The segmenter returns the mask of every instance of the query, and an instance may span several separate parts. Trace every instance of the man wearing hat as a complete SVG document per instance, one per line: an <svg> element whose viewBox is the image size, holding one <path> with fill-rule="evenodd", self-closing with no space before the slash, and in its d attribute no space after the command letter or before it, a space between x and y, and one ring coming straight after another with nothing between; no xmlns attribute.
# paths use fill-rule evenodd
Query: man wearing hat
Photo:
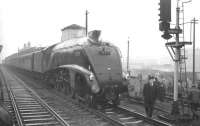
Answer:
<svg viewBox="0 0 200 126"><path fill-rule="evenodd" d="M144 104L145 109L146 113L146 114L148 117L152 117L152 113L153 113L154 106L156 99L156 85L154 84L155 78L153 76L149 75L148 77L148 81L144 86L143 90Z"/></svg>

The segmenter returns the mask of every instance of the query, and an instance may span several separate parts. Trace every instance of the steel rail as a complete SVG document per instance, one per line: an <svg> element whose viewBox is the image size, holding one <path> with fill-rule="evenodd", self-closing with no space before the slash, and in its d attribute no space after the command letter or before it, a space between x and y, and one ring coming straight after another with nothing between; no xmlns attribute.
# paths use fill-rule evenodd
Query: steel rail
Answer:
<svg viewBox="0 0 200 126"><path fill-rule="evenodd" d="M126 102L138 104L144 106L144 101L142 100L138 100L134 98L130 98L132 97L128 98ZM168 111L164 110L158 106L156 104L154 108L157 110L165 113L170 113Z"/></svg>
<svg viewBox="0 0 200 126"><path fill-rule="evenodd" d="M132 111L127 108L123 106L118 106L117 109L124 111L133 116L135 116L142 119L143 120L147 122L156 126L172 126L172 124L167 123L160 121L156 119L149 118L142 114L135 111Z"/></svg>
<svg viewBox="0 0 200 126"><path fill-rule="evenodd" d="M126 126L126 125L119 121L119 120L111 118L112 117L109 117L104 113L97 110L93 109L93 113L94 112L98 115L99 115L104 119L107 121L108 121L112 124L116 126L116 125L121 126Z"/></svg>
<svg viewBox="0 0 200 126"><path fill-rule="evenodd" d="M29 90L38 101L38 102L42 103L40 104L44 106L42 107L45 107L58 121L64 126L70 126L61 116L56 113L56 111L51 108L45 101L40 98L40 96L38 96L38 95L35 91L30 88L21 80L14 75L13 75L15 78L16 79L28 90Z"/></svg>
<svg viewBox="0 0 200 126"><path fill-rule="evenodd" d="M132 116L144 121L145 122L149 124L151 124L155 126L172 126L171 124L167 123L154 119L148 118L144 115L141 114L137 112L132 111L124 107L121 106L117 107L111 107L117 110L113 111L113 112L120 111L124 111L119 113L125 113ZM72 99L71 100L77 104L78 104L82 107L86 109L90 112L98 116L99 116L113 125L122 126L127 126L126 122L120 121L121 120L117 117L111 117L107 114L101 110L96 109L92 108L90 108L86 105L77 101L76 101Z"/></svg>
<svg viewBox="0 0 200 126"><path fill-rule="evenodd" d="M4 79L4 80L6 84L7 92L8 90L11 101L12 105L14 109L15 114L18 125L19 126L23 126L23 122L21 117L20 114L19 110L16 103L14 95L8 84L6 79Z"/></svg>
<svg viewBox="0 0 200 126"><path fill-rule="evenodd" d="M37 95L37 93L30 88L21 80L15 75L10 73L10 75L16 80L14 81L18 81L18 85L20 85L23 87L19 88L15 88L18 89L25 89L25 91L27 91L29 96L33 97L35 102L39 104L43 109L44 107L44 110L50 114L51 114L52 118L53 116L55 120L56 118L56 123L57 121L60 125L65 126L70 126L67 122L54 111L48 104ZM14 92L13 94L12 89L9 84L9 89L7 90L9 90L11 95L10 96L11 99L13 103L13 107L15 112L16 118L19 126L23 126L25 122L21 121L23 120L21 116L19 115L21 115L17 105L16 103ZM8 71L4 71L4 77L6 73L7 74L9 75L9 72ZM8 85L7 81L5 78L6 84L7 85ZM40 124L39 122L38 124Z"/></svg>
<svg viewBox="0 0 200 126"><path fill-rule="evenodd" d="M89 108L88 106L83 103L80 103L80 102L73 99L69 99L70 101L76 104L77 104L91 113L97 116L98 116L103 119L115 126L127 126L121 122L120 121L107 116L106 114L98 110L93 108Z"/></svg>

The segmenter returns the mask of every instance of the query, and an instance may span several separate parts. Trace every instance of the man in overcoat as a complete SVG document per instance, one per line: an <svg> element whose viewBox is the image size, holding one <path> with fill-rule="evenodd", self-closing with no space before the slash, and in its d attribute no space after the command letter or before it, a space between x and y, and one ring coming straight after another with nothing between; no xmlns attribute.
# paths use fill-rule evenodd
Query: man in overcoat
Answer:
<svg viewBox="0 0 200 126"><path fill-rule="evenodd" d="M154 83L155 79L154 77L149 75L148 77L148 81L144 86L143 91L144 101L144 105L146 113L148 117L152 117L154 106L156 99L156 93L157 95L156 90L156 85Z"/></svg>

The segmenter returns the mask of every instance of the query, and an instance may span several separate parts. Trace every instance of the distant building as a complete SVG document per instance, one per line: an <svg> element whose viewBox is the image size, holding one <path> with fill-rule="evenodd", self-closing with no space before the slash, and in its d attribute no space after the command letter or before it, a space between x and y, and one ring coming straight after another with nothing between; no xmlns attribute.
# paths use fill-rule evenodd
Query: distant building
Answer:
<svg viewBox="0 0 200 126"><path fill-rule="evenodd" d="M66 27L61 30L62 31L61 42L74 38L80 38L86 36L86 31L85 27L84 27L74 24L71 25Z"/></svg>

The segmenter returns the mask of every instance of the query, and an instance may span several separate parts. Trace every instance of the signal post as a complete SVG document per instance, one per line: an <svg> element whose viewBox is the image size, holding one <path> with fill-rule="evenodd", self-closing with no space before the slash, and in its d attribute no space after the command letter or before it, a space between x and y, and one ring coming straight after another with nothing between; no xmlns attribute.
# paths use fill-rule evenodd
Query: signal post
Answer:
<svg viewBox="0 0 200 126"><path fill-rule="evenodd" d="M172 115L174 115L179 114L178 99L178 80L179 70L178 72L180 57L180 53L179 38L179 32L176 33L176 37L175 48L174 46L175 50L175 58L174 63L175 61L174 74L174 93L173 100L172 113L171 111ZM179 13L180 9L178 6L176 9L176 25L175 29L179 31L180 27L179 26Z"/></svg>
<svg viewBox="0 0 200 126"><path fill-rule="evenodd" d="M159 15L160 17L159 22L160 20L159 26L159 30L164 32L164 35L163 33L162 37L167 40L171 38L172 37L171 34L175 34L176 37L175 42L167 42L165 45L169 52L171 57L174 62L174 88L173 101L171 115L175 116L176 117L180 114L179 110L178 97L178 80L180 79L179 76L179 71L180 53L180 49L187 44L191 44L191 42L179 42L179 34L183 32L182 31L180 28L179 23L179 17L180 9L178 5L178 1L177 0L176 17L176 25L174 29L172 29L170 28L171 16L171 0L160 0L160 13ZM172 51L169 50L171 49Z"/></svg>

